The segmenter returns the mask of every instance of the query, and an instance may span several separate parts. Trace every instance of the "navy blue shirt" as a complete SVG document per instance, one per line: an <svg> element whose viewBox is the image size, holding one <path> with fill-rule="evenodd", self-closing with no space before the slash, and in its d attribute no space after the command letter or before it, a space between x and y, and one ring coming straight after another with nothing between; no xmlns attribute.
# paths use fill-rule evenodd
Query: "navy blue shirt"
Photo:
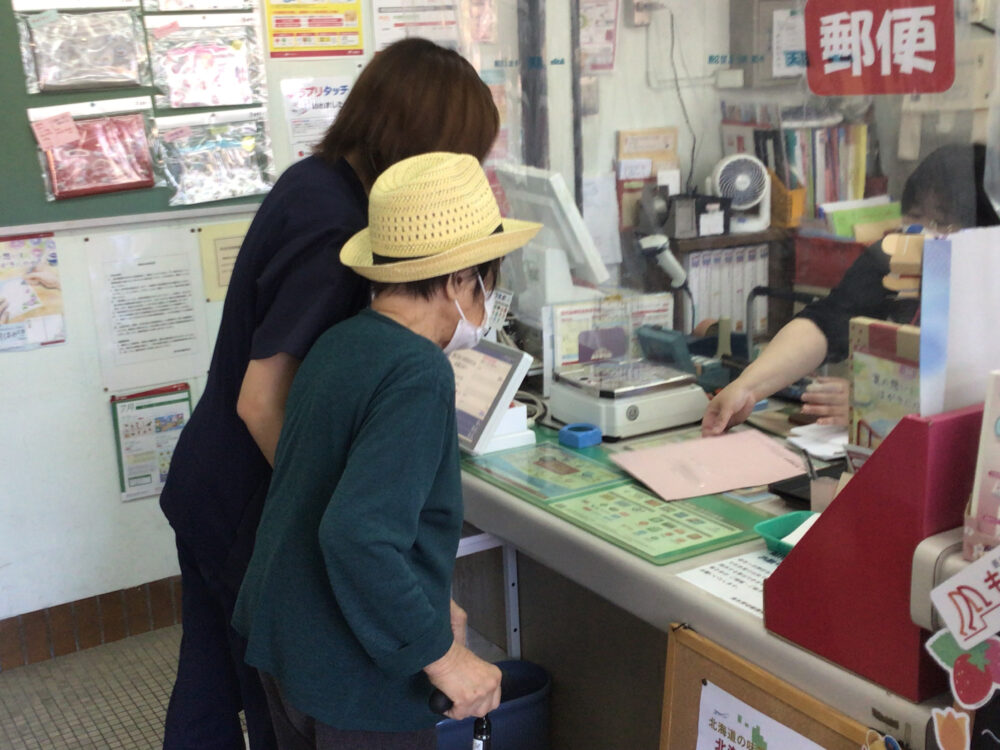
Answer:
<svg viewBox="0 0 1000 750"><path fill-rule="evenodd" d="M161 507L181 541L206 565L231 567L237 586L250 552L272 469L235 410L248 361L285 353L302 360L318 337L334 324L355 314L369 303L368 282L340 263L339 252L344 243L367 224L367 197L361 182L344 159L332 165L313 155L287 168L263 201L244 240L234 266L205 390L175 448L167 481L160 498Z"/></svg>

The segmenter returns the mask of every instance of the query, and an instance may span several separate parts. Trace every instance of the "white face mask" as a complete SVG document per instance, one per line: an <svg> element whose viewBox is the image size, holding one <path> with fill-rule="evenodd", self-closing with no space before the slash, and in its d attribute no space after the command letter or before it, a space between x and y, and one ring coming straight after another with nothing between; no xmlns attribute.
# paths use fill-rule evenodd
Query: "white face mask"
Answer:
<svg viewBox="0 0 1000 750"><path fill-rule="evenodd" d="M481 278L477 275L478 283L484 294L484 317L481 325L476 327L467 320L456 298L455 305L461 315L452 337L444 351L446 355L457 350L475 347L484 335L488 332L494 304L493 294L487 292Z"/></svg>

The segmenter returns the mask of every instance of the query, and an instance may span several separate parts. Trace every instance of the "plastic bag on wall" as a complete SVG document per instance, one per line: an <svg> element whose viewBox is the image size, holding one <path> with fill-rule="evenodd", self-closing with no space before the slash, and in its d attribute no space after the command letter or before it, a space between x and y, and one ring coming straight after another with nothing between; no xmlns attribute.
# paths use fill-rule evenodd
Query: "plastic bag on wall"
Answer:
<svg viewBox="0 0 1000 750"><path fill-rule="evenodd" d="M155 98L157 108L208 107L262 103L266 101L266 85L263 59L255 18L252 14L214 14L201 16L147 16L145 20L152 52L154 83L163 93Z"/></svg>
<svg viewBox="0 0 1000 750"><path fill-rule="evenodd" d="M162 162L168 184L173 187L174 193L169 202L171 206L196 204L264 193L274 184L274 170L270 139L266 129L266 115L263 108L157 118L158 139L155 151Z"/></svg>
<svg viewBox="0 0 1000 750"><path fill-rule="evenodd" d="M27 91L31 93L144 86L152 83L143 28L137 10L131 9L75 13L48 10L40 13L16 13Z"/></svg>
<svg viewBox="0 0 1000 750"><path fill-rule="evenodd" d="M110 100L28 110L29 120L33 122L44 119L60 111L71 114L77 135L72 141L45 148L39 148L39 158L48 201L59 200L82 196L154 187L165 184L161 174L155 169L151 151L152 133L151 105L148 97L134 99ZM145 102L146 106L136 106L136 102Z"/></svg>

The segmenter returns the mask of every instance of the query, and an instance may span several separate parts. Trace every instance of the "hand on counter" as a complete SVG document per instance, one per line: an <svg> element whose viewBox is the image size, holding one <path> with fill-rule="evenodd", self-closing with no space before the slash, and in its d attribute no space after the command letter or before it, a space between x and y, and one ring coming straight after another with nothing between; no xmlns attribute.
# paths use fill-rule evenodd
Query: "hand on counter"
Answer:
<svg viewBox="0 0 1000 750"><path fill-rule="evenodd" d="M817 423L823 425L846 426L849 422L850 394L850 384L848 380L841 378L821 376L814 378L812 382L806 389L802 397L803 404L802 413L817 416Z"/></svg>
<svg viewBox="0 0 1000 750"><path fill-rule="evenodd" d="M719 435L729 428L745 421L752 411L757 401L754 393L737 379L720 391L709 403L702 421L702 437Z"/></svg>

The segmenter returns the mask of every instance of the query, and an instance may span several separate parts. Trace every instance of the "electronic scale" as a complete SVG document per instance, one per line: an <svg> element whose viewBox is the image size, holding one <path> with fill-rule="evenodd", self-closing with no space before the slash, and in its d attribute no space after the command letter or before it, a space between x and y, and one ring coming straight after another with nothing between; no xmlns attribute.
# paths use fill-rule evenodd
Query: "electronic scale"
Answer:
<svg viewBox="0 0 1000 750"><path fill-rule="evenodd" d="M696 384L694 374L643 360L596 362L555 372L549 396L549 408L553 417L565 423L587 422L597 425L606 437L622 438L699 421L704 414L708 399L703 389Z"/></svg>

